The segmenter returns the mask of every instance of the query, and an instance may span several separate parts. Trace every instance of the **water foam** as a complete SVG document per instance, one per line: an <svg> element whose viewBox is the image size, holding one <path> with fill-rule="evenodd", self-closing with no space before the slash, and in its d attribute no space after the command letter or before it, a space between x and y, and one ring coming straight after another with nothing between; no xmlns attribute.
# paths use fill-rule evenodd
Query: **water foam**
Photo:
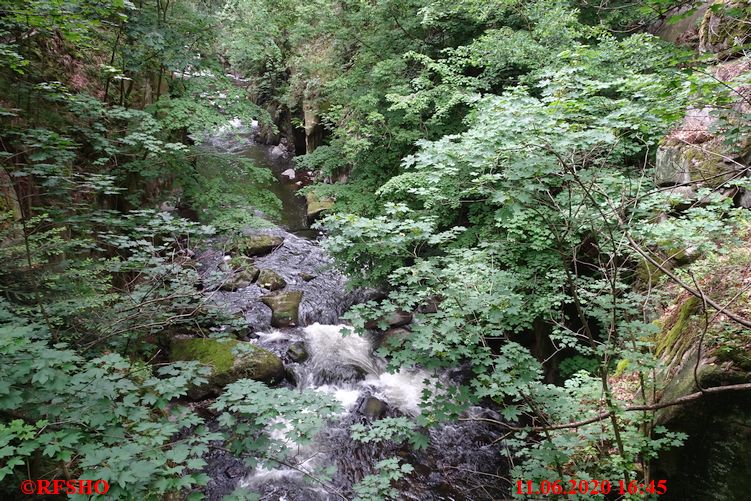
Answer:
<svg viewBox="0 0 751 501"><path fill-rule="evenodd" d="M348 365L352 365L359 368L368 374L378 374L380 370L380 362L372 356L373 347L370 340L355 333L352 328L344 325L322 325L316 322L304 329L306 345L311 356L311 362L315 369Z"/></svg>
<svg viewBox="0 0 751 501"><path fill-rule="evenodd" d="M383 373L377 376L369 376L365 382L375 390L374 396L397 408L404 413L415 416L421 413L420 406L423 391L428 387L435 387L435 380L426 371L417 369L402 369L396 373Z"/></svg>

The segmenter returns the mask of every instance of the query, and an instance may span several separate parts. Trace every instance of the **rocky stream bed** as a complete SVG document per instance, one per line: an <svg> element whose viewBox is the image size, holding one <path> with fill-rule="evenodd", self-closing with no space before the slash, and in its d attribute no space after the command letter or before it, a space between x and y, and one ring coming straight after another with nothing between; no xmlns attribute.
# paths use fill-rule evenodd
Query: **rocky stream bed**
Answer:
<svg viewBox="0 0 751 501"><path fill-rule="evenodd" d="M281 174L291 167L289 160L273 148L255 143L250 133L212 142L213 146L250 158L275 172L284 204L283 227L246 231L244 236L230 242L216 241L213 246L196 256L203 273L217 281L211 289L211 301L231 314L243 316L249 327L246 335L228 343L202 338L174 339L170 350L173 360L198 360L214 366L209 384L192 390L190 396L195 405L206 408L228 382L241 378L252 378L269 384L324 393L340 403L343 412L324 427L313 444L301 447L291 443L286 466L252 469L220 446L207 453L209 484L202 490L209 500L217 500L239 488L258 493L265 500L308 501L354 498L351 486L368 474L378 473L372 467L383 458L398 457L416 469L398 484L403 499L439 500L498 499L509 488L499 479L509 467L499 431L479 422L465 421L429 429L430 444L424 450L411 450L408 445L391 443L369 444L352 440L349 427L357 422L365 424L386 416L417 417L423 388L438 381L449 385L461 372L434 374L417 367L393 373L386 370L386 362L373 352L386 333L373 330L363 337L349 332L339 318L351 305L374 298L373 291L347 289L347 279L339 273L319 243L317 233L308 229L304 198L296 196L294 182ZM318 468L336 467L329 489L322 487L307 475ZM408 335L411 315L403 314L389 320L393 333ZM233 348L242 342L252 349L245 359L234 356ZM489 409L472 408L468 414L498 419L498 415Z"/></svg>

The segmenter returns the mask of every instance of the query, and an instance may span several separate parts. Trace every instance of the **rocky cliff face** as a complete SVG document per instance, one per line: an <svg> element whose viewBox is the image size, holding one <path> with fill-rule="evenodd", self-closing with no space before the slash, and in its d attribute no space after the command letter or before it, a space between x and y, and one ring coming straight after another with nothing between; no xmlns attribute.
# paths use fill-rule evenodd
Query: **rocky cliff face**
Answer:
<svg viewBox="0 0 751 501"><path fill-rule="evenodd" d="M676 299L660 318L661 331L656 340L656 349L667 369L659 376L663 382L659 402L666 403L705 391L709 392L684 405L668 407L658 412L656 424L666 426L674 431L685 432L688 436L685 447L662 454L653 473L654 478L667 479L670 486L669 499L706 499L725 500L746 499L737 487L751 478L751 391L729 391L713 394L712 389L751 382L751 337L748 329L713 309L704 310L702 300L687 293L674 291ZM696 278L701 291L744 318L751 318L751 239L747 238L724 256L708 258L698 263L705 272Z"/></svg>
<svg viewBox="0 0 751 501"><path fill-rule="evenodd" d="M663 187L673 187L673 193L684 198L689 202L696 202L697 191L701 188L715 189L726 196L733 197L736 204L751 209L751 192L736 185L748 177L751 154L751 141L746 136L737 137L737 128L745 125L746 118L751 111L751 86L747 83L751 74L751 57L743 57L739 59L719 64L710 69L711 77L727 87L730 101L724 106L700 106L687 110L685 119L664 140L657 152L655 178L656 183Z"/></svg>
<svg viewBox="0 0 751 501"><path fill-rule="evenodd" d="M699 395L687 404L663 408L657 415L657 424L688 434L685 446L662 455L656 463L652 478L667 479L670 487L666 499L701 499L724 500L747 499L748 493L739 488L751 478L751 391L712 392L717 388L751 382L751 331L715 308L706 308L701 298L676 288L667 292L676 298L657 320L661 329L655 340L655 348L666 368L659 376L662 384L658 399L662 404ZM700 104L687 111L685 119L663 141L657 153L655 182L685 200L683 207L702 205L700 190L707 188L733 199L735 206L751 208L751 192L748 188L751 141L748 134L751 109L751 60L740 48L751 40L751 23L748 18L750 2L726 1L709 2L704 8L699 25L692 27L698 33L698 50L716 56L717 63L708 71L710 79L726 89L728 98L711 105ZM697 272L691 279L702 293L742 318L751 319L751 239L747 229L737 242L722 242L725 255L702 258L692 266Z"/></svg>

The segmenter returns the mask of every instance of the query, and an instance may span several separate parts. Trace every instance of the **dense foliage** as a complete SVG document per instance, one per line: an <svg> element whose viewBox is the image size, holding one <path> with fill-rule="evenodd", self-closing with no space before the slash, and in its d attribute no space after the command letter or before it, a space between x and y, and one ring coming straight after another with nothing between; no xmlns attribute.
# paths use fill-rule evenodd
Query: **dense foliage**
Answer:
<svg viewBox="0 0 751 501"><path fill-rule="evenodd" d="M661 363L652 340L660 329L651 322L662 303L663 265L688 253L711 255L720 241L731 247L735 232L745 232L748 214L719 193L740 180L702 190L700 203L683 212L681 193L653 184L655 153L661 140L689 107L715 106L735 117L722 122L728 143L738 145L748 120L729 107L735 90L705 70L706 60L642 31L657 20L670 24L694 15L700 3L648 2L637 4L573 2L466 2L340 2L327 17L325 4L291 4L279 11L266 4L234 11L233 22L246 27L263 17L262 51L257 38L235 37L225 49L237 67L262 79L259 102L272 102L299 110L314 101L329 132L322 145L298 160L300 167L316 169L323 179L347 179L346 183L318 185L316 193L337 199L336 212L321 222L328 234L325 245L356 283L382 285L391 291L387 300L355 308L348 318L361 329L368 320L399 310L418 311L406 341L385 351L394 367L416 365L437 370L471 364L472 374L466 384L426 398L421 426L459 417L470 404L493 402L502 408L502 427L516 432L508 442L516 466L506 482L516 479L582 478L649 479L650 462L660 450L681 444L682 435L654 425L654 413L626 410L636 404L649 405L660 388ZM355 430L357 437L404 436L401 424L381 421L369 432ZM748 15L732 5L728 16ZM690 268L680 281L691 283Z"/></svg>
<svg viewBox="0 0 751 501"><path fill-rule="evenodd" d="M322 141L297 160L297 168L313 171L320 183L309 189L337 203L320 225L328 233L324 245L355 285L377 285L388 292L387 299L356 306L346 316L357 329L394 311L416 311L408 338L382 349L392 368L418 366L430 371L466 367L462 383L427 391L416 423L394 416L351 428L353 439L367 443L391 440L425 448L427 427L466 417L468 407L481 404L498 410L502 419L489 421L505 430L511 472L492 480L511 493L517 480L596 479L649 481L650 463L661 451L680 445L685 436L655 424L654 405L663 364L655 339L654 317L676 283L709 305L695 278L707 269L676 266L699 254L711 263L749 229L748 210L736 207L723 190L751 188L741 175L701 188L695 204L654 182L655 153L662 139L690 107L713 106L729 148L746 149L748 111L733 105L739 92L706 69L711 60L645 32L655 21L674 22L693 14L702 2L534 0L281 1L261 0L4 0L0 6L0 258L0 483L13 496L22 478L104 478L118 499L197 495L196 487L206 483L204 454L219 441L250 464L284 461L285 447L267 425L283 421L288 440L305 444L339 408L318 392L297 393L246 379L233 383L211 406L218 419L211 431L199 413L177 401L209 374L196 362L167 363L161 355L165 336L194 331L221 338L244 328L244 319L229 316L209 302L211 277L200 277L192 257L198 241L268 223L253 215L256 208L273 217L281 206L266 188L273 178L250 162L199 146L204 134L235 116L276 133L282 116L292 136L310 131L310 113L320 119ZM360 500L398 498L397 481L415 468L397 457L380 460L351 493ZM156 206L198 210L197 223ZM747 7L732 6L721 15L748 19Z"/></svg>

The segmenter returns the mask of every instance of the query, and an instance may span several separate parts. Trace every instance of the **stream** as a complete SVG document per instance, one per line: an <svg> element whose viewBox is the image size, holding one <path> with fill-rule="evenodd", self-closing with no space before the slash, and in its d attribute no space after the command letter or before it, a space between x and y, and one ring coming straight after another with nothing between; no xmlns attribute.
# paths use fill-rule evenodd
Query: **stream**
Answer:
<svg viewBox="0 0 751 501"><path fill-rule="evenodd" d="M252 470L224 450L213 450L205 455L208 462L205 472L212 478L203 491L209 500L217 500L239 488L260 494L262 500L319 501L354 499L352 486L368 474L375 474L374 465L381 460L394 457L412 465L415 470L396 484L402 500L477 500L506 498L509 486L498 477L505 477L508 471L507 450L498 429L476 421L462 421L429 429L430 442L427 448L417 451L405 443L361 443L351 439L349 428L356 423L366 424L387 416L405 416L412 419L419 415L422 392L426 385L454 383L461 375L460 370L432 375L420 368L404 369L392 374L386 370L386 361L374 353L380 337L376 331L364 336L342 334L349 329L339 319L350 306L374 297L372 291L347 289L347 279L334 268L332 260L319 244L320 235L308 228L304 199L294 193L297 187L280 174L291 167L291 161L272 153L272 147L254 143L252 131L242 133L213 137L210 144L214 148L253 159L256 165L269 168L279 180L273 190L284 204L282 227L251 231L283 238L283 244L272 252L255 259L255 266L277 272L287 284L281 291L302 291L298 326L278 329L271 327L271 310L259 300L269 292L255 283L235 291L215 292L214 301L232 313L243 315L249 324L248 340L275 353L283 360L288 374L287 386L326 393L341 404L342 413L326 425L312 444L302 447L292 443L286 461L293 467L259 468ZM199 257L207 269L216 269L227 258L220 249L210 249ZM329 488L325 488L305 475L325 467L336 467ZM499 415L490 409L475 407L468 411L469 416L500 419ZM292 345L303 346L308 358L300 362L292 361L289 352ZM275 431L277 438L283 438L283 432Z"/></svg>

